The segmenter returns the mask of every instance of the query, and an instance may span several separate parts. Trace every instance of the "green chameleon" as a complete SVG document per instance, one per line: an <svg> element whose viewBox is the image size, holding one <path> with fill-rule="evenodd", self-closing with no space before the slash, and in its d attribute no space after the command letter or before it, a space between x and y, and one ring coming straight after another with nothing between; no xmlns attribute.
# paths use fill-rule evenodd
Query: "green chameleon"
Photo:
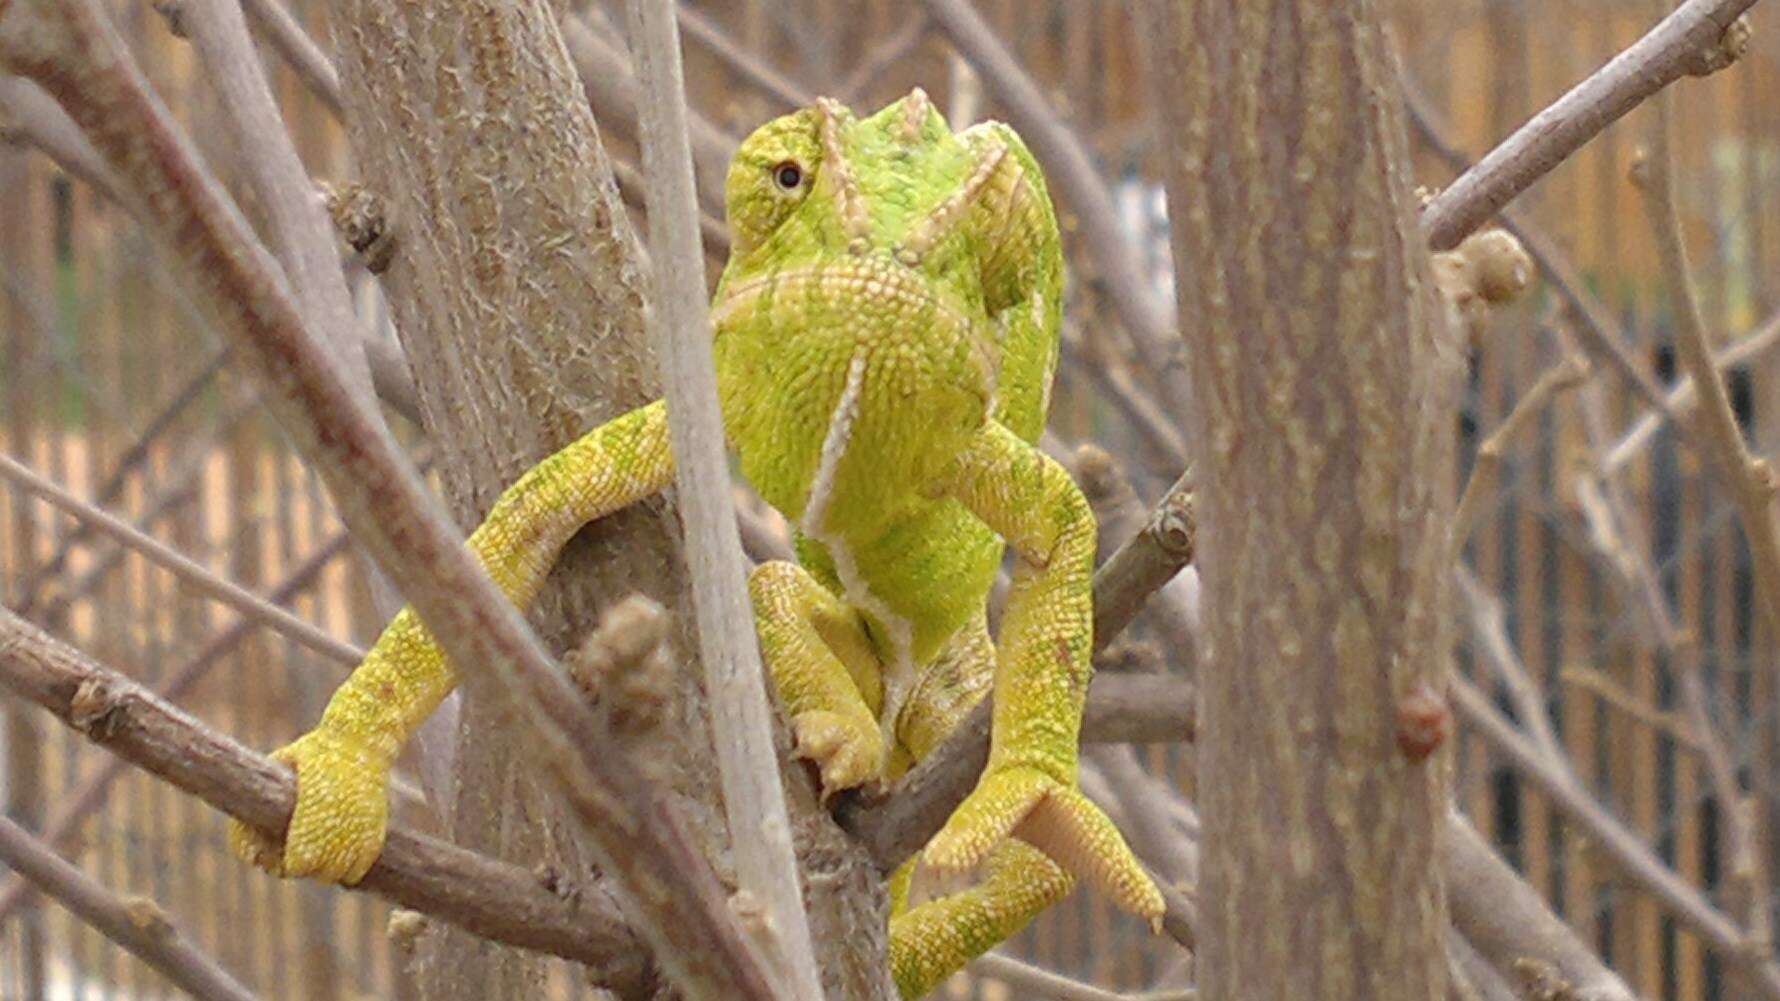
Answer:
<svg viewBox="0 0 1780 1001"><path fill-rule="evenodd" d="M1158 923L1164 901L1113 825L1077 788L1078 732L1090 672L1093 515L1067 472L1037 449L1057 357L1063 269L1058 227L1038 164L1010 127L990 122L954 135L920 89L863 120L829 99L763 125L738 148L725 183L732 251L712 306L723 422L747 480L796 527L799 562L760 565L749 580L761 648L801 754L819 768L823 794L894 778L931 751L993 686L992 754L976 788L917 858L937 873L981 871L969 888L911 904L912 858L892 876L891 967L901 993L911 998L1021 927L1084 877L1132 912ZM402 611L330 702L317 728L274 755L296 768L299 798L282 848L242 825L233 831L237 852L281 874L356 883L372 865L384 841L388 773L400 747L456 683L453 669L411 609ZM533 468L504 493L468 543L506 594L522 608L532 600L561 548L581 526L671 485L673 473L665 406L658 401L610 421ZM984 604L1006 544L1018 556L997 643L989 637Z"/></svg>

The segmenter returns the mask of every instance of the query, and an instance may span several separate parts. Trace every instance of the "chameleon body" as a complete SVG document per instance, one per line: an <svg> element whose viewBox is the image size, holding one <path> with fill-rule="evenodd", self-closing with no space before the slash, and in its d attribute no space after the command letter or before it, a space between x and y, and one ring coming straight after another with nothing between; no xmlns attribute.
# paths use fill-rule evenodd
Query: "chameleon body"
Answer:
<svg viewBox="0 0 1780 1001"><path fill-rule="evenodd" d="M732 252L713 302L714 348L725 429L746 479L797 528L798 563L767 562L749 578L761 648L800 753L818 767L824 794L893 778L931 751L991 688L995 694L991 756L978 785L929 844L892 877L891 968L902 994L916 997L1087 878L1132 912L1158 921L1163 900L1108 818L1077 790L1077 738L1090 669L1093 518L1069 474L1036 449L1057 356L1063 272L1058 228L1038 164L1010 127L988 122L955 135L919 89L864 120L827 99L763 125L738 148L725 183ZM276 754L298 770L298 802L282 848L242 825L235 828L237 850L276 871L351 883L362 877L382 847L388 771L401 745L455 684L452 668L412 612L404 609L335 696L315 729ZM580 526L672 484L665 405L657 402L606 423L529 471L503 495L468 544L515 603L529 603L561 547ZM1017 557L998 639L989 637L984 604L1006 545ZM977 881L951 894L917 901L911 891L917 862L942 873L976 871Z"/></svg>

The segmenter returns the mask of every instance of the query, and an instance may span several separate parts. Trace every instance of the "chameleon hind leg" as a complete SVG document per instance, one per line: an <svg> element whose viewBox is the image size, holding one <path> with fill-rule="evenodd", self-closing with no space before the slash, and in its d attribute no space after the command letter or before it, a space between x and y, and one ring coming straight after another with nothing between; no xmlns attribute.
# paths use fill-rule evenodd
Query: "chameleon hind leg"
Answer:
<svg viewBox="0 0 1780 1001"><path fill-rule="evenodd" d="M1014 838L997 845L986 858L982 881L961 891L908 907L907 900L915 859L908 860L893 878L889 954L892 975L903 999L919 998L969 961L1023 929L1039 913L1071 892L1074 878L1039 849Z"/></svg>
<svg viewBox="0 0 1780 1001"><path fill-rule="evenodd" d="M822 797L883 777L888 751L877 719L881 696L881 666L857 612L796 564L776 560L757 567L748 579L762 656L789 719L799 754L815 763L821 772Z"/></svg>

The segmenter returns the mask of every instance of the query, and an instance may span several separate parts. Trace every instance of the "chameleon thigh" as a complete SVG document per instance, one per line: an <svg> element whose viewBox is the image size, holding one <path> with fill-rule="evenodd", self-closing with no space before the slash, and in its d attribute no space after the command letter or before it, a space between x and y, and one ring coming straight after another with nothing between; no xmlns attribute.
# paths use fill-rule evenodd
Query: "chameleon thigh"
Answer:
<svg viewBox="0 0 1780 1001"><path fill-rule="evenodd" d="M906 862L892 879L893 914L890 927L889 955L892 974L903 999L921 998L943 979L986 950L1020 931L1039 913L1068 894L1073 886L1073 878L1040 850L1014 838L998 844L987 856L983 880L962 891L907 907L908 882L915 860Z"/></svg>
<svg viewBox="0 0 1780 1001"><path fill-rule="evenodd" d="M799 754L814 761L821 771L823 797L883 776L887 751L876 715L881 699L881 666L857 613L797 564L775 560L761 565L750 575L749 584L762 656L790 722Z"/></svg>

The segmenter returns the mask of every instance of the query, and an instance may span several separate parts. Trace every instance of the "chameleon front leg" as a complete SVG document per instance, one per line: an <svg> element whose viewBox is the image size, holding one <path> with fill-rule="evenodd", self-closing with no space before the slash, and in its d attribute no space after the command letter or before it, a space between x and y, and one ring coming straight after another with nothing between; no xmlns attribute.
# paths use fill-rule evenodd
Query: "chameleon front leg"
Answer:
<svg viewBox="0 0 1780 1001"><path fill-rule="evenodd" d="M362 879L380 853L386 832L388 773L401 747L457 683L454 669L412 608L404 608L389 624L361 664L335 692L316 728L272 755L296 770L297 802L282 846L262 831L231 820L230 842L238 856L283 876L307 876L350 885ZM533 467L503 493L467 544L505 595L522 609L531 603L565 542L582 526L664 488L674 476L664 405L658 401L611 420Z"/></svg>
<svg viewBox="0 0 1780 1001"><path fill-rule="evenodd" d="M945 486L947 491L1005 539L1018 557L997 647L991 753L977 786L923 851L922 861L938 870L961 871L977 864L1011 834L1038 848L1072 874L1097 885L1121 906L1157 924L1165 908L1161 895L1108 817L1077 789L1078 734L1091 668L1091 587L1096 525L1085 499L1063 468L997 422L990 421L960 456Z"/></svg>
<svg viewBox="0 0 1780 1001"><path fill-rule="evenodd" d="M762 657L789 720L799 754L815 762L821 773L821 798L883 776L887 749L876 716L881 700L881 665L856 611L817 582L804 568L788 562L775 561L762 564L750 574L749 585Z"/></svg>

